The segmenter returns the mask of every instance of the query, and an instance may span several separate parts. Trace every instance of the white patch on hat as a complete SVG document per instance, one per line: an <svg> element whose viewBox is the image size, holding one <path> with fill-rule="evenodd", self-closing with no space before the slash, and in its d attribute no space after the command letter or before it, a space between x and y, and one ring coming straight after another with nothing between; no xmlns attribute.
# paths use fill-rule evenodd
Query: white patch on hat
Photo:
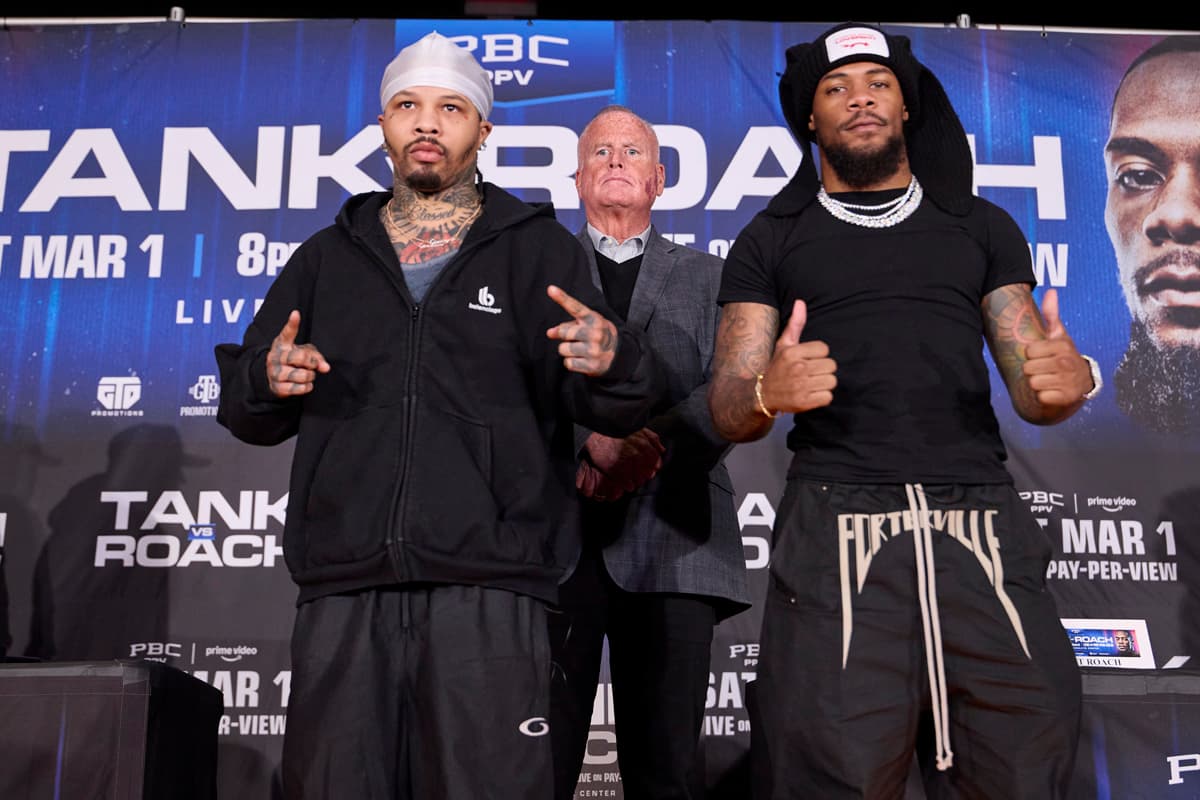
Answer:
<svg viewBox="0 0 1200 800"><path fill-rule="evenodd" d="M849 58L868 54L886 58L890 58L890 52L886 39L882 33L874 29L862 27L854 27L840 30L826 38L825 44L830 64Z"/></svg>
<svg viewBox="0 0 1200 800"><path fill-rule="evenodd" d="M400 51L385 70L381 83L380 96L381 108L386 109L388 101L397 93L414 86L429 86L448 89L461 94L477 108L482 118L486 120L492 109L494 97L490 78L471 53L437 32L431 33Z"/></svg>

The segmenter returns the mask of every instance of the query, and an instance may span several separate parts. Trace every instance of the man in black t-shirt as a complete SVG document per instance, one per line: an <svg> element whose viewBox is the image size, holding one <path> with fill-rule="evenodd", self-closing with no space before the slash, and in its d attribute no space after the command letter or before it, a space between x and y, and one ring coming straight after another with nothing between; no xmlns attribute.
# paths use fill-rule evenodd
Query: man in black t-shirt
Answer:
<svg viewBox="0 0 1200 800"><path fill-rule="evenodd" d="M716 427L730 441L750 441L766 435L780 411L795 414L787 445L795 452L777 519L762 636L751 747L761 790L771 798L900 797L916 752L930 797L1059 798L1065 795L1079 731L1080 681L1074 658L1044 580L1050 546L1011 486L982 352L986 340L1018 414L1035 425L1064 421L1100 388L1095 362L1079 354L1060 319L1055 290L1045 292L1040 313L1031 293L1035 283L1024 238L1007 212L972 194L972 158L962 126L936 78L911 53L908 40L869 26L846 23L791 49L779 90L783 114L802 145L818 144L822 180L809 157L788 185L740 233L726 261L719 300L723 307L709 400Z"/></svg>

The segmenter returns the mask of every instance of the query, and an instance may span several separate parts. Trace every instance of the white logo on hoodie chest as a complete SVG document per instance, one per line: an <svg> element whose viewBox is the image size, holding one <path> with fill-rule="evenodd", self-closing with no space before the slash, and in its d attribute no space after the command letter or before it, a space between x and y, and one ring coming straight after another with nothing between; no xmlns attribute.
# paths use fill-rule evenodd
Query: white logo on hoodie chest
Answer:
<svg viewBox="0 0 1200 800"><path fill-rule="evenodd" d="M495 305L496 299L490 292L488 286L483 286L478 291L476 297L476 302L468 302L468 309L494 314L502 314L502 308Z"/></svg>

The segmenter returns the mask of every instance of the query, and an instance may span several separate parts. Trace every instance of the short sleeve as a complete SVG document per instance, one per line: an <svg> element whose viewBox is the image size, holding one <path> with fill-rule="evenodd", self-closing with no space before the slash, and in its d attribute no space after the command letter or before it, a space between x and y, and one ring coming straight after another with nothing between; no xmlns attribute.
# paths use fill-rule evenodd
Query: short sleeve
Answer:
<svg viewBox="0 0 1200 800"><path fill-rule="evenodd" d="M775 261L769 220L760 213L753 218L738 235L725 260L717 303L721 305L734 302L749 302L775 306L777 302L775 274Z"/></svg>
<svg viewBox="0 0 1200 800"><path fill-rule="evenodd" d="M1025 236L1013 218L1002 208L990 202L977 200L985 211L985 237L988 265L984 288L985 295L1002 286L1019 283L1036 286L1036 279L1033 271L1030 250Z"/></svg>

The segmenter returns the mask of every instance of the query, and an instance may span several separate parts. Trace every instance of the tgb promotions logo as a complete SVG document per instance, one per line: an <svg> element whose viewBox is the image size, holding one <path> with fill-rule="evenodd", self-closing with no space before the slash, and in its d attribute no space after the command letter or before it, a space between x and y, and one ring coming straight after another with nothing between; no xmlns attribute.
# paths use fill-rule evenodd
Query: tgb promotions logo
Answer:
<svg viewBox="0 0 1200 800"><path fill-rule="evenodd" d="M189 387L188 394L202 405L189 405L179 406L180 417L215 417L217 412L215 402L220 396L220 385L215 375L200 375L196 383Z"/></svg>
<svg viewBox="0 0 1200 800"><path fill-rule="evenodd" d="M439 33L470 52L487 72L494 86L495 106L503 107L610 94L614 89L613 45L615 28L614 22L519 20L442 20L436 26ZM396 23L396 42L413 42L429 32L429 22L422 20Z"/></svg>
<svg viewBox="0 0 1200 800"><path fill-rule="evenodd" d="M145 415L142 410L134 408L141 398L142 388L140 378L134 374L130 376L108 376L100 378L97 385L96 399L103 408L92 410L91 415L103 417L139 417Z"/></svg>

